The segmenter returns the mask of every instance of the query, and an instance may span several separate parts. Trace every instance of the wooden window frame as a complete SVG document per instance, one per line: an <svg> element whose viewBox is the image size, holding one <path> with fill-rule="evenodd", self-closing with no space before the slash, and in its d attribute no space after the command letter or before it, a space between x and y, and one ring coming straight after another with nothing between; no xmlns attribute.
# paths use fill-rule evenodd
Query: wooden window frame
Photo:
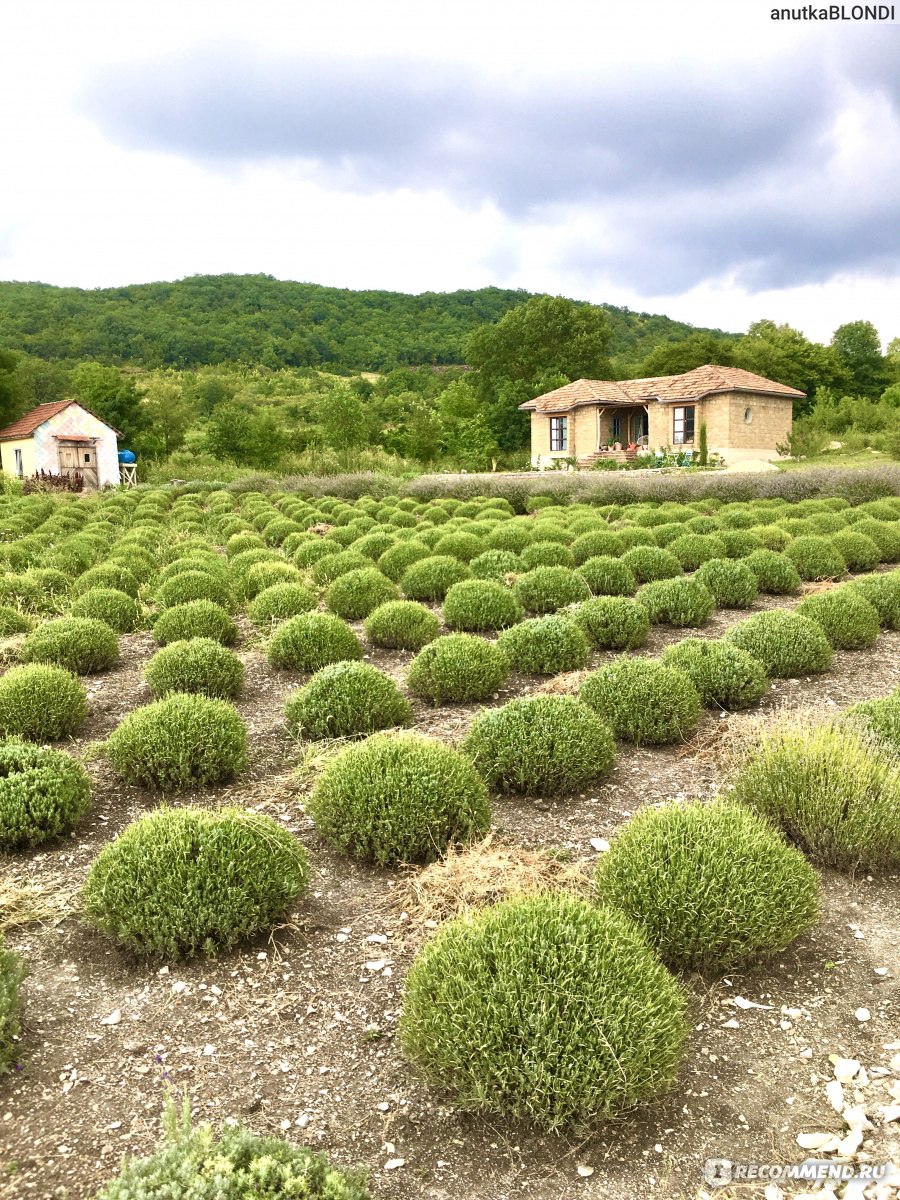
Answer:
<svg viewBox="0 0 900 1200"><path fill-rule="evenodd" d="M693 444L696 427L696 405L687 405L685 406L678 406L673 409L673 446L679 446Z"/></svg>
<svg viewBox="0 0 900 1200"><path fill-rule="evenodd" d="M566 416L550 417L550 452L566 452L568 449L568 420Z"/></svg>

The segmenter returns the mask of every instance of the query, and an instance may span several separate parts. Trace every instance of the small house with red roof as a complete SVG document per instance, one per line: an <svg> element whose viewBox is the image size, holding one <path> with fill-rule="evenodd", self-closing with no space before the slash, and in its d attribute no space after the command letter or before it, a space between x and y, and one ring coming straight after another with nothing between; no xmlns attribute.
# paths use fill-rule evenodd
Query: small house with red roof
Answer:
<svg viewBox="0 0 900 1200"><path fill-rule="evenodd" d="M21 478L30 477L42 472L54 475L81 475L85 487L94 489L119 484L118 439L121 433L74 399L43 403L0 430L0 465L5 473Z"/></svg>
<svg viewBox="0 0 900 1200"><path fill-rule="evenodd" d="M720 455L727 462L752 459L769 460L778 456L778 446L785 443L791 430L793 401L805 397L803 392L739 368L706 364L684 374L622 381L576 380L518 406L531 414L531 443L532 465L539 468L553 467L555 460L576 460L580 466L590 466L604 458L634 457L635 453L669 449L686 452L699 450L701 426L706 426L708 452Z"/></svg>

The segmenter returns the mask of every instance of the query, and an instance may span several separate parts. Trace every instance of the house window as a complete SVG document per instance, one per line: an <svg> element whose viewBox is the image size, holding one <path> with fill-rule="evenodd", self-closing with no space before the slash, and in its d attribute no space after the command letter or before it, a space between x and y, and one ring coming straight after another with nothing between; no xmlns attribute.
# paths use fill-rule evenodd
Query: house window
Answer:
<svg viewBox="0 0 900 1200"><path fill-rule="evenodd" d="M673 445L683 445L693 442L695 429L695 406L675 407L673 415Z"/></svg>
<svg viewBox="0 0 900 1200"><path fill-rule="evenodd" d="M567 417L552 417L550 420L550 451L566 451L568 447Z"/></svg>
<svg viewBox="0 0 900 1200"><path fill-rule="evenodd" d="M618 415L614 415L612 419L612 435L613 441L621 441L621 417Z"/></svg>
<svg viewBox="0 0 900 1200"><path fill-rule="evenodd" d="M84 455L84 460L85 464L86 464L90 463L91 459L90 454L89 452L85 452Z"/></svg>
<svg viewBox="0 0 900 1200"><path fill-rule="evenodd" d="M744 411L744 423L752 423L752 416L753 416L751 407L747 407Z"/></svg>
<svg viewBox="0 0 900 1200"><path fill-rule="evenodd" d="M14 449L14 459L15 473L18 477L22 477L24 473L23 462L23 458L21 449Z"/></svg>

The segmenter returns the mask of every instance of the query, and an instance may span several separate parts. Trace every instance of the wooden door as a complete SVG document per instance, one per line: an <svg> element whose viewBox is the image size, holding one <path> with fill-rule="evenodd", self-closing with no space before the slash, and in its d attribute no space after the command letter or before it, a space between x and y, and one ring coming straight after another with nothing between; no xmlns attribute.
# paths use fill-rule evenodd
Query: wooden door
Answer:
<svg viewBox="0 0 900 1200"><path fill-rule="evenodd" d="M84 487L97 489L98 485L98 475L96 457L96 447L92 444L70 443L60 443L58 449L60 474L70 475L79 474L84 478Z"/></svg>

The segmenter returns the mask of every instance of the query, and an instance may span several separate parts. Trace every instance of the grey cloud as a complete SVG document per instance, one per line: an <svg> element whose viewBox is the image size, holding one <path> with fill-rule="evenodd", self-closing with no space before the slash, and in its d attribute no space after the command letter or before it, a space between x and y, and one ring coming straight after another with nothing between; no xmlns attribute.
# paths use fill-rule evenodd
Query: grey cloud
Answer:
<svg viewBox="0 0 900 1200"><path fill-rule="evenodd" d="M602 225L621 231L614 246L570 250L571 266L599 272L658 294L679 292L703 280L732 272L751 289L814 282L862 266L882 270L898 266L900 194L870 199L863 185L844 208L821 189L829 130L845 98L844 82L882 91L897 83L883 51L868 59L857 45L832 57L737 68L730 64L691 74L675 63L666 71L641 71L636 64L588 77L571 72L501 84L458 64L435 61L326 59L320 56L264 57L226 45L106 71L83 98L85 107L111 136L127 146L165 150L223 166L276 159L302 164L313 179L362 193L400 187L441 190L470 205L492 200L516 226L565 220L566 214L599 213Z"/></svg>

